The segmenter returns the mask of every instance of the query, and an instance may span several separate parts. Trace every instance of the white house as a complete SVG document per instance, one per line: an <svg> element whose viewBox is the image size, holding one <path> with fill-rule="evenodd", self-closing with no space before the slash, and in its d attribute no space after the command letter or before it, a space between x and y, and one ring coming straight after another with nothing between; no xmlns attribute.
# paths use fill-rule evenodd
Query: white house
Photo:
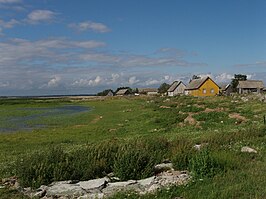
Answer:
<svg viewBox="0 0 266 199"><path fill-rule="evenodd" d="M167 91L168 96L174 96L182 94L184 94L186 87L186 85L181 81L174 81L171 85L169 89Z"/></svg>

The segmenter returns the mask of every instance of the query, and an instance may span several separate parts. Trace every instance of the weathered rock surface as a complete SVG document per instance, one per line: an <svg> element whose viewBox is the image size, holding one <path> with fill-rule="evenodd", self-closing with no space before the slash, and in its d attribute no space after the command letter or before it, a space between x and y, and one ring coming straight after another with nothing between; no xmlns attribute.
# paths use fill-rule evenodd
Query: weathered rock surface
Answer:
<svg viewBox="0 0 266 199"><path fill-rule="evenodd" d="M159 164L154 167L155 173L159 173L163 171L172 170L173 170L173 164L171 163L161 163L163 164Z"/></svg>
<svg viewBox="0 0 266 199"><path fill-rule="evenodd" d="M254 149L247 146L245 146L241 148L241 152L252 153L256 153L258 152Z"/></svg>
<svg viewBox="0 0 266 199"><path fill-rule="evenodd" d="M45 199L52 199L56 198L65 199L98 199L107 198L120 191L133 191L140 194L144 194L154 192L161 188L166 187L173 185L182 185L187 183L192 177L185 171L176 171L172 169L172 163L165 163L156 166L164 169L166 167L171 169L167 171L164 171L155 176L140 180L133 180L118 182L110 182L110 178L106 177L103 178L86 181L75 182L71 181L65 181L55 182L47 186L42 185L40 188L34 191L23 189L24 194L31 197L35 197Z"/></svg>

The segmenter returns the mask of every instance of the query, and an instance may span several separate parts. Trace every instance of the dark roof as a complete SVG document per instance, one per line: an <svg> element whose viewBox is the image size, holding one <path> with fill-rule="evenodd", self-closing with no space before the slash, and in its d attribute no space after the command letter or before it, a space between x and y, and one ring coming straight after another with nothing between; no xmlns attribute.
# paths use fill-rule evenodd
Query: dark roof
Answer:
<svg viewBox="0 0 266 199"><path fill-rule="evenodd" d="M154 92L158 92L158 89L156 88L138 88L138 92L141 93Z"/></svg>
<svg viewBox="0 0 266 199"><path fill-rule="evenodd" d="M226 91L231 85L232 84L225 84L220 87L222 91Z"/></svg>
<svg viewBox="0 0 266 199"><path fill-rule="evenodd" d="M206 77L204 78L198 79L194 79L190 81L189 85L187 86L186 90L192 90L200 88L202 84L203 84L209 79L211 80L219 87L210 77Z"/></svg>
<svg viewBox="0 0 266 199"><path fill-rule="evenodd" d="M128 91L128 89L121 89L117 91L116 94L117 95L123 95L127 93Z"/></svg>
<svg viewBox="0 0 266 199"><path fill-rule="evenodd" d="M173 92L181 83L184 83L181 81L174 81L171 85L167 91L169 92Z"/></svg>
<svg viewBox="0 0 266 199"><path fill-rule="evenodd" d="M237 88L249 88L247 89L258 88L262 89L264 88L264 84L263 81L257 80L246 80L244 81L239 81Z"/></svg>

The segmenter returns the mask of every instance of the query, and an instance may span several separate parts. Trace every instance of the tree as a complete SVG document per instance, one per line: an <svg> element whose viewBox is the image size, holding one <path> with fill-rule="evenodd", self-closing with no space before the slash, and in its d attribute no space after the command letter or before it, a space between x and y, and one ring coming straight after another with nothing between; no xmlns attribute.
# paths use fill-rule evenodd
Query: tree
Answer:
<svg viewBox="0 0 266 199"><path fill-rule="evenodd" d="M97 96L106 96L110 91L113 92L113 90L111 89L107 89L101 92L97 93Z"/></svg>
<svg viewBox="0 0 266 199"><path fill-rule="evenodd" d="M192 80L196 79L200 79L202 77L195 75L193 75L192 78Z"/></svg>
<svg viewBox="0 0 266 199"><path fill-rule="evenodd" d="M236 92L237 90L237 88L239 81L246 81L247 80L247 76L242 74L235 74L233 80L232 78L231 84L233 91Z"/></svg>
<svg viewBox="0 0 266 199"><path fill-rule="evenodd" d="M161 93L166 93L167 91L170 87L170 85L166 83L162 83L158 89L158 92Z"/></svg>

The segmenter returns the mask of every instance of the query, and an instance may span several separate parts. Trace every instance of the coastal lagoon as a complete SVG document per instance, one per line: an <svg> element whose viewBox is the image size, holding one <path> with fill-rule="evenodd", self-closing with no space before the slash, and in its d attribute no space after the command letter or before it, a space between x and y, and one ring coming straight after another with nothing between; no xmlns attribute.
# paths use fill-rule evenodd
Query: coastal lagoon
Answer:
<svg viewBox="0 0 266 199"><path fill-rule="evenodd" d="M0 118L0 133L9 133L21 131L31 131L37 129L44 128L49 126L46 121L55 119L59 117L70 117L77 114L89 111L90 109L89 107L78 105L61 105L63 106L47 107L35 107L17 108L17 109L13 111L17 113L14 115L6 116ZM56 123L52 124L56 126ZM0 110L1 112L4 110Z"/></svg>

